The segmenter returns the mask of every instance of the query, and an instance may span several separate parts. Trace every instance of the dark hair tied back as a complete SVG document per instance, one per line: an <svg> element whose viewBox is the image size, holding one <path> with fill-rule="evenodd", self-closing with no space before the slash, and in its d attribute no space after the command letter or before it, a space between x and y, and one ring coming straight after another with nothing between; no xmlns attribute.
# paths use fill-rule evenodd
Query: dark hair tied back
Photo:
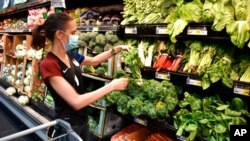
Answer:
<svg viewBox="0 0 250 141"><path fill-rule="evenodd" d="M35 49L39 49L44 47L45 45L45 39L43 35L42 36L41 31L43 28L45 36L53 43L54 39L55 33L57 30L64 30L67 26L68 21L74 20L67 14L63 13L55 13L50 15L49 16L45 22L44 25L40 25L33 29L32 34L33 38L32 47Z"/></svg>
<svg viewBox="0 0 250 141"><path fill-rule="evenodd" d="M44 47L45 45L45 39L46 41L45 37L41 32L42 28L43 30L43 25L39 25L35 27L32 31L32 38L33 36L32 43L32 48L36 49L37 50L38 50Z"/></svg>

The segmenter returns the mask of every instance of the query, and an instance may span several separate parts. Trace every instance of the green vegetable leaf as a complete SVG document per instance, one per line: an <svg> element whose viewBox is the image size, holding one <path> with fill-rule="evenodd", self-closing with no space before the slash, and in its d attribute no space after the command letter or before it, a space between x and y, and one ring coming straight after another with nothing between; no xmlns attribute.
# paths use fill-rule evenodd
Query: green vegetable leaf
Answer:
<svg viewBox="0 0 250 141"><path fill-rule="evenodd" d="M187 26L188 22L182 19L178 19L173 23L169 24L167 27L167 32L166 30L167 34L171 35L170 36L170 40L174 43L178 42L177 41L175 37L181 33L182 33L186 26Z"/></svg>
<svg viewBox="0 0 250 141"><path fill-rule="evenodd" d="M225 133L227 129L226 127L225 127L221 124L216 124L214 128L214 131L215 129L216 133L221 133L219 134L224 133Z"/></svg>
<svg viewBox="0 0 250 141"><path fill-rule="evenodd" d="M230 106L228 105L222 105L218 107L217 106L216 110L220 111L224 110Z"/></svg>

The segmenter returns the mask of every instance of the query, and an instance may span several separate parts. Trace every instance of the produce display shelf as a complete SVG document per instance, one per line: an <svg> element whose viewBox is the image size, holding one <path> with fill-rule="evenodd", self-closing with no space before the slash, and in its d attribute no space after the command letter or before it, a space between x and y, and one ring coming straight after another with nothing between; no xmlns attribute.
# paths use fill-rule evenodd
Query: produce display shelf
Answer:
<svg viewBox="0 0 250 141"><path fill-rule="evenodd" d="M41 7L48 6L51 4L51 0L35 0L37 1L22 4L16 5L18 6L13 6L1 11L0 12L0 18L2 17L6 17L10 15L17 14L20 12L24 11L31 8L37 8Z"/></svg>
<svg viewBox="0 0 250 141"><path fill-rule="evenodd" d="M167 28L168 24L131 24L129 25L125 25L120 27L121 32L124 33L125 38L126 37L139 38L169 38L169 36L167 33ZM180 35L179 35L175 38L182 39L204 39L223 40L230 40L230 38L228 34L227 34L225 30L218 32L220 31L214 31L210 28L213 27L209 24L189 24Z"/></svg>
<svg viewBox="0 0 250 141"><path fill-rule="evenodd" d="M79 31L91 32L92 31L98 32L113 31L118 31L118 26L109 25L111 26L109 26L103 25L99 26L80 26L76 29Z"/></svg>
<svg viewBox="0 0 250 141"><path fill-rule="evenodd" d="M91 74L82 73L83 76L88 78L101 81L106 82L110 82L111 80L111 79L99 77L97 76L95 76Z"/></svg>
<svg viewBox="0 0 250 141"><path fill-rule="evenodd" d="M95 104L91 104L88 106L95 108L96 109L103 110L107 110L107 107L101 107Z"/></svg>

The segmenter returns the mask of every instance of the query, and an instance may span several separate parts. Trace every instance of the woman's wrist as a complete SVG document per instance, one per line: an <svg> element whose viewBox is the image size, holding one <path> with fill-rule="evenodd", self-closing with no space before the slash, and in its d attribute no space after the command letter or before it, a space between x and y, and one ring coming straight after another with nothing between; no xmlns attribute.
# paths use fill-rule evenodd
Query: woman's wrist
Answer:
<svg viewBox="0 0 250 141"><path fill-rule="evenodd" d="M122 51L122 47L118 46L116 47L111 48L111 53L112 55L116 55L116 54L121 52Z"/></svg>

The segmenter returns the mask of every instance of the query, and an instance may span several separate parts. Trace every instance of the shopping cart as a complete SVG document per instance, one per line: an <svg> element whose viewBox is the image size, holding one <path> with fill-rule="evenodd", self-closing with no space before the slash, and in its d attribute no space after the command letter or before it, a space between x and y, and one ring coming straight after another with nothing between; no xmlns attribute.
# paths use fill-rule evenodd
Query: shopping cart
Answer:
<svg viewBox="0 0 250 141"><path fill-rule="evenodd" d="M70 124L63 120L58 119L35 127L10 135L6 136L7 137L0 138L0 141L6 141L18 138L35 132L43 129L47 128L47 134L46 132L47 140L50 141L83 141L79 136L78 134L73 131L70 125Z"/></svg>

